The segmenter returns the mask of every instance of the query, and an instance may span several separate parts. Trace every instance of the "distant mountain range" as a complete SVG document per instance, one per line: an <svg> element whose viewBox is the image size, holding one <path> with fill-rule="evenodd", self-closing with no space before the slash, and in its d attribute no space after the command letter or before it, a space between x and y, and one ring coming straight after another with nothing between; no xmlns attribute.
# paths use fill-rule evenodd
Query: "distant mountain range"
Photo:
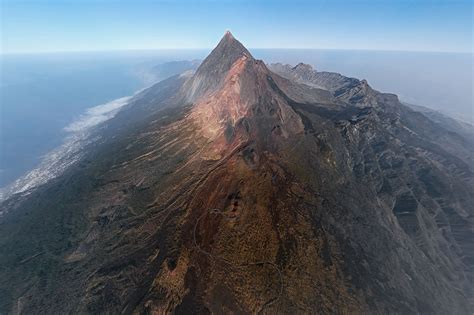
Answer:
<svg viewBox="0 0 474 315"><path fill-rule="evenodd" d="M337 73L318 71L314 70L311 65L301 63L295 66L281 64L281 63L269 64L269 68L276 73L282 76L300 83L332 91L335 93L342 87L361 82L367 82L352 78L346 77ZM474 126L466 122L462 121L440 112L426 107L407 103L402 103L413 110L421 113L431 120L441 125L448 130L459 133L465 137L468 141L474 139Z"/></svg>
<svg viewBox="0 0 474 315"><path fill-rule="evenodd" d="M170 77L133 96L114 117L94 129L80 148L81 155L53 179L13 196L1 203L0 240L0 313L133 313L154 314L263 313L267 314L332 313L470 314L473 310L474 224L473 142L472 127L426 109L402 104L396 95L377 92L367 82L333 73L316 71L307 65L266 64L253 56L229 31L197 69Z"/></svg>

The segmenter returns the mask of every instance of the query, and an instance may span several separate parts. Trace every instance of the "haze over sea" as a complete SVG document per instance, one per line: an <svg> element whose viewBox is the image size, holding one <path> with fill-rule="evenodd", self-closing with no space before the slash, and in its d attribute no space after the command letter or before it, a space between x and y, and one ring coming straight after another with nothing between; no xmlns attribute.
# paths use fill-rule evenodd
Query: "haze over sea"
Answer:
<svg viewBox="0 0 474 315"><path fill-rule="evenodd" d="M64 138L86 119L94 119L94 115L104 115L103 110L86 110L131 94L162 78L151 70L155 65L169 61L201 59L208 54L209 50L163 50L159 51L142 51L1 55L0 102L0 187L7 185L39 164L43 156L63 142ZM344 75L368 80L369 84L380 91L397 93L402 101L435 109L472 123L473 119L472 71L473 53L393 52L384 51L252 49L254 56L267 62L280 62L294 64L304 62L313 65L317 70L338 72ZM95 119L106 119L102 116Z"/></svg>

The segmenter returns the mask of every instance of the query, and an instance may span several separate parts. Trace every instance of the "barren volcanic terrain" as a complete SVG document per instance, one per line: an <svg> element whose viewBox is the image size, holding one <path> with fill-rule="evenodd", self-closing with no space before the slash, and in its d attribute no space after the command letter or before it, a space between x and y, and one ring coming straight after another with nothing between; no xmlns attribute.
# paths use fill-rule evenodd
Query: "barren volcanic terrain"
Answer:
<svg viewBox="0 0 474 315"><path fill-rule="evenodd" d="M253 313L276 314L317 313L387 313L468 314L473 312L473 139L400 103L396 95L375 92L365 80L349 78L333 73L316 71L307 65L265 65L228 32L195 72L172 77L139 93L118 114L95 131L96 140L84 147L84 156L56 178L26 194L15 195L0 205L5 214L0 220L0 313L137 313L150 314Z"/></svg>

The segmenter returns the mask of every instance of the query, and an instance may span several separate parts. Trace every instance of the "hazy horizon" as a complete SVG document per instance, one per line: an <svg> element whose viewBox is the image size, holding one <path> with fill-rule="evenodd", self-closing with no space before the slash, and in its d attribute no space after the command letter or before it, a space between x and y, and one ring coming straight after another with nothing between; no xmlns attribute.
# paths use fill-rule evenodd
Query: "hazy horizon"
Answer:
<svg viewBox="0 0 474 315"><path fill-rule="evenodd" d="M12 56L54 54L76 54L99 53L135 53L140 52L147 53L165 51L200 51L209 53L214 47L188 48L175 48L171 47L169 48L153 48L145 49L137 48L121 49L99 50L71 50L45 51L13 52L4 52L0 51L0 56ZM263 47L246 47L250 50L321 50L334 51L362 51L385 52L429 53L437 53L474 55L474 51L459 51L425 50L408 50L386 49L374 49L352 48L320 48L316 47L312 48L284 47L271 47L267 48Z"/></svg>

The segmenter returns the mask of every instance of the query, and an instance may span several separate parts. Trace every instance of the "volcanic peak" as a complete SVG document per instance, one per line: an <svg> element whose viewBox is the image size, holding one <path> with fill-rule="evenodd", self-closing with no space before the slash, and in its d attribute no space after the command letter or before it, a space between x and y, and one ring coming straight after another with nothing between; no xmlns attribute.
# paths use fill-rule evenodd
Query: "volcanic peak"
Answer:
<svg viewBox="0 0 474 315"><path fill-rule="evenodd" d="M286 137L290 134L301 132L303 128L301 120L288 104L287 100L273 84L273 78L274 74L270 72L263 61L254 59L245 47L229 33L225 34L223 38L198 70L193 78L192 87L197 89L193 92L194 97L193 102L192 118L201 128L206 137L216 140L219 147L224 148L243 141L252 141L275 134L276 137Z"/></svg>
<svg viewBox="0 0 474 315"><path fill-rule="evenodd" d="M200 97L214 92L221 87L229 71L237 60L244 57L250 60L254 60L249 51L228 31L227 31L222 38L219 43L206 58L199 67L191 81L185 86L187 98L188 102L193 103Z"/></svg>

